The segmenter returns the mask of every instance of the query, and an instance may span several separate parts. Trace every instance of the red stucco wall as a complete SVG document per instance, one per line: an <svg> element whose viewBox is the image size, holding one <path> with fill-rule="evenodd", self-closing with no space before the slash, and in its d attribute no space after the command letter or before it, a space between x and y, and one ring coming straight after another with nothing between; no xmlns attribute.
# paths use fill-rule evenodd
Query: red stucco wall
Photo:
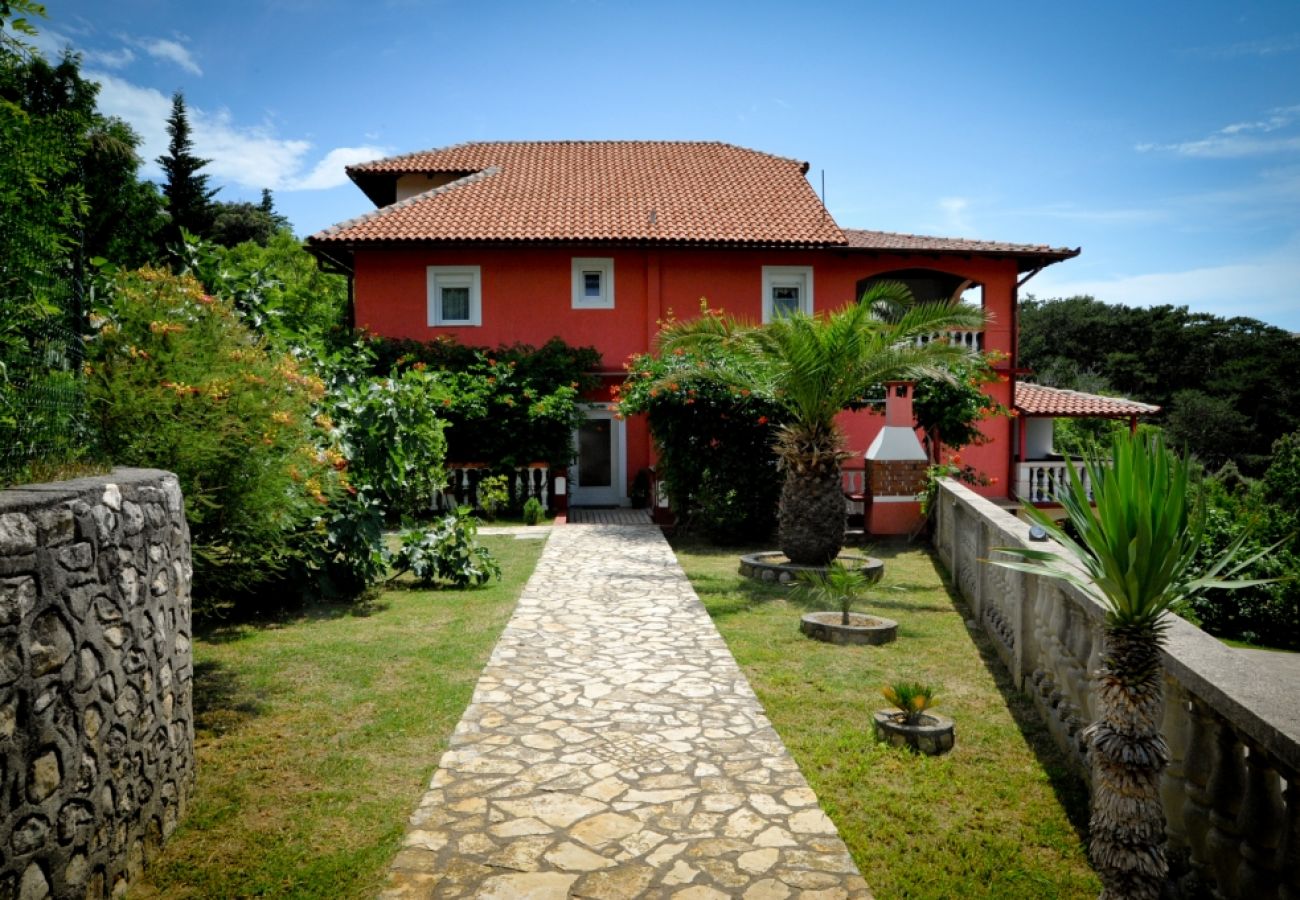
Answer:
<svg viewBox="0 0 1300 900"><path fill-rule="evenodd" d="M883 255L838 251L636 249L580 247L498 248L469 247L431 250L357 250L355 257L356 324L382 335L426 340L448 333L464 344L485 345L519 342L539 344L556 335L573 345L593 345L601 351L605 370L620 370L628 356L651 348L658 321L671 311L681 319L697 315L702 296L713 306L757 321L761 316L762 266L811 266L814 270L814 306L819 310L838 308L856 300L856 284L863 278L899 269L930 268L960 275L984 285L984 306L993 319L985 331L985 348L1011 354L1016 264L1010 259L963 258L959 256ZM481 267L482 325L477 327L428 327L426 267L433 265L476 265ZM613 257L615 268L615 309L571 309L571 260L576 257ZM963 452L963 459L997 482L979 492L1004 497L1011 482L1010 421L993 420L984 427L992 442ZM851 451L862 454L880 427L881 416L858 412L841 417ZM628 484L639 469L651 463L652 449L643 421L628 422ZM1005 405L1010 405L1010 382L992 386L990 393Z"/></svg>

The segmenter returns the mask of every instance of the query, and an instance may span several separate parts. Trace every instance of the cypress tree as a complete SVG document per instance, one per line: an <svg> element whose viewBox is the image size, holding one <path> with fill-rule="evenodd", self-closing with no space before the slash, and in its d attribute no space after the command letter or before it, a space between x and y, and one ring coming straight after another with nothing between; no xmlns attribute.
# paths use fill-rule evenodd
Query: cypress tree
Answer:
<svg viewBox="0 0 1300 900"><path fill-rule="evenodd" d="M212 227L214 212L212 199L218 190L207 188L208 176L199 172L210 161L194 155L187 113L182 92L177 91L173 96L172 112L168 119L167 130L170 136L168 152L157 160L165 175L163 190L171 220L166 231L167 242L179 242L181 228L205 237Z"/></svg>

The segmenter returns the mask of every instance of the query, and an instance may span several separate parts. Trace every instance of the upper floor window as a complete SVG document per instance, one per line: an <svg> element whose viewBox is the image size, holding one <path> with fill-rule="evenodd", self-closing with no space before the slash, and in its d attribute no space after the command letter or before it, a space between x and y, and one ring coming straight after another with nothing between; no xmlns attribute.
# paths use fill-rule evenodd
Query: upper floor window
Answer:
<svg viewBox="0 0 1300 900"><path fill-rule="evenodd" d="M612 258L574 258L572 262L572 307L576 309L611 309L615 306L614 285L614 262Z"/></svg>
<svg viewBox="0 0 1300 900"><path fill-rule="evenodd" d="M431 266L427 268L428 302L428 325L433 326L481 326L481 266Z"/></svg>
<svg viewBox="0 0 1300 900"><path fill-rule="evenodd" d="M811 314L813 310L813 267L764 266L762 270L763 299L762 318L764 323L798 312Z"/></svg>

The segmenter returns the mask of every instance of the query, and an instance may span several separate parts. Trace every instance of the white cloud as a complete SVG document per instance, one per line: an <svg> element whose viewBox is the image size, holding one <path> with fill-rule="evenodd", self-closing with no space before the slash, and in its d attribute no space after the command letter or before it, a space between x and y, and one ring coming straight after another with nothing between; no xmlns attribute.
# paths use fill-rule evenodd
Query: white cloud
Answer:
<svg viewBox="0 0 1300 900"><path fill-rule="evenodd" d="M1263 118L1232 123L1203 138L1166 144L1147 142L1136 144L1135 149L1139 152L1167 151L1184 156L1200 158L1230 159L1300 151L1300 136L1284 136L1262 137L1287 128L1295 123L1300 116L1300 105L1270 109Z"/></svg>
<svg viewBox="0 0 1300 900"><path fill-rule="evenodd" d="M136 42L139 47L152 57L173 63L185 71L197 76L202 75L202 71L190 52L186 47L177 41L165 39L143 39Z"/></svg>
<svg viewBox="0 0 1300 900"><path fill-rule="evenodd" d="M282 185L281 190L314 190L331 188L347 183L346 166L372 160L386 155L384 148L369 146L335 148L330 151L305 175Z"/></svg>
<svg viewBox="0 0 1300 900"><path fill-rule="evenodd" d="M91 50L82 51L85 62L90 65L96 65L114 69L121 69L128 65L136 59L135 55L128 47L123 47L115 51Z"/></svg>
<svg viewBox="0 0 1300 900"><path fill-rule="evenodd" d="M211 160L205 170L217 182L255 189L264 187L276 190L316 190L332 188L345 182L344 165L384 156L385 148L366 146L331 149L312 166L309 157L313 145L306 140L277 137L267 125L247 126L236 124L228 110L211 113L189 105L188 112L196 155ZM142 138L141 153L143 174L154 177L162 175L155 159L166 152L169 140L165 123L171 112L171 99L156 89L139 86L105 72L86 71L87 76L100 84L99 108L104 114L119 117L132 126Z"/></svg>
<svg viewBox="0 0 1300 900"><path fill-rule="evenodd" d="M1196 268L1183 271L1158 272L1073 281L1049 268L1028 284L1027 291L1039 297L1061 297L1089 295L1105 302L1135 306L1186 305L1195 310L1228 317L1247 316L1300 332L1300 305L1297 301L1297 287L1300 283L1300 237L1295 237L1278 250L1249 261Z"/></svg>

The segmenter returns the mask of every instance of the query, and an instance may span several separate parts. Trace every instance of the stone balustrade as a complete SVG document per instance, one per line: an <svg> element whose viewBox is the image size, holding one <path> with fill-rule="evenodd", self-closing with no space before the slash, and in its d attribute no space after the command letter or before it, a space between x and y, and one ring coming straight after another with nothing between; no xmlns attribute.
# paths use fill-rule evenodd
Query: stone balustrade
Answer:
<svg viewBox="0 0 1300 900"><path fill-rule="evenodd" d="M494 474L490 467L483 463L447 463L448 484L434 496L434 511L440 513L450 512L461 506L479 507L478 490L482 480ZM518 467L507 474L505 484L508 498L506 504L507 508L520 508L529 499L535 498L547 509L554 509L553 486L549 464L535 463Z"/></svg>
<svg viewBox="0 0 1300 900"><path fill-rule="evenodd" d="M33 900L46 897L117 897L152 857L183 816L194 779L189 535L176 476L161 471L120 469L106 476L0 491L0 897Z"/></svg>
<svg viewBox="0 0 1300 900"><path fill-rule="evenodd" d="M1177 870L1193 873L1218 897L1258 900L1300 900L1300 691L1291 661L1228 647L1186 621L1171 617L1164 656L1166 700L1163 730L1173 758L1163 777L1162 792L1171 856ZM1104 608L1095 595L1057 579L1042 578L987 564L1001 546L1033 546L1066 553L1053 543L1029 543L1028 524L953 481L942 485L934 537L940 559L1019 688L1028 694L1058 743L1086 777L1086 748L1082 732L1097 714L1092 675L1098 668Z"/></svg>

